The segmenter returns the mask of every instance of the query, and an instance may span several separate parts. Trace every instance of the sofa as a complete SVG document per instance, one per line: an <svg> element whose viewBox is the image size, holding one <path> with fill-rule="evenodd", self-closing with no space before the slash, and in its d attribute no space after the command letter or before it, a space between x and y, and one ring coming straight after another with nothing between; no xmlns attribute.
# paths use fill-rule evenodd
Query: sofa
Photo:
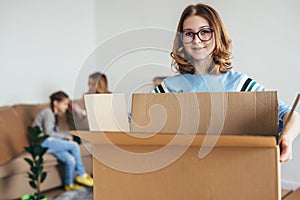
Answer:
<svg viewBox="0 0 300 200"><path fill-rule="evenodd" d="M27 136L28 125L30 127L36 115L43 109L50 105L48 104L20 104L18 105L0 107L0 199L17 199L26 194L34 192L34 190L29 186L27 173L29 170L29 166L23 159L31 156L24 150L24 146L28 146L29 142ZM41 190L44 191L59 187L63 185L63 175L64 167L52 154L45 154L44 159L44 169L47 173L47 177L41 186ZM92 166L91 145L84 141L80 145L82 160L87 172L91 174L92 172ZM70 124L66 114L59 117L59 126L60 130L70 130Z"/></svg>

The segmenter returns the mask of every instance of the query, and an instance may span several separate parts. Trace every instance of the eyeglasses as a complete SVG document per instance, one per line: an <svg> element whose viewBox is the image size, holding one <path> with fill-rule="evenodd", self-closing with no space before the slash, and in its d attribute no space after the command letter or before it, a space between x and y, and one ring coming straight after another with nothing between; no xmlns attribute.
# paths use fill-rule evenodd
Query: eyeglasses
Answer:
<svg viewBox="0 0 300 200"><path fill-rule="evenodd" d="M192 42L194 40L195 36L196 35L202 42L206 42L210 40L212 37L214 30L215 29L209 28L202 28L197 32L187 31L183 31L180 35L180 37L182 41L184 44L188 44Z"/></svg>

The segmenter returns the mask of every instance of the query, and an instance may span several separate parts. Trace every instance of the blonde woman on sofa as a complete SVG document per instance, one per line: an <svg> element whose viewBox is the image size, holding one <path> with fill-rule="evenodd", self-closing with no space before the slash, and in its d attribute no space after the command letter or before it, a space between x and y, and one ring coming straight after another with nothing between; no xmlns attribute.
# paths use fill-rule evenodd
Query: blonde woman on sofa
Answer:
<svg viewBox="0 0 300 200"><path fill-rule="evenodd" d="M83 96L79 103L73 102L70 106L70 107L67 111L67 118L69 126L71 130L89 130L88 123L86 117L86 113L84 101L84 100ZM89 75L88 82L88 90L85 94L100 94L111 93L108 88L108 82L107 78L105 74L98 72L96 72ZM75 137L75 139L79 144L80 142L80 138Z"/></svg>
<svg viewBox="0 0 300 200"><path fill-rule="evenodd" d="M47 153L53 154L57 159L65 164L65 178L64 176L65 189L66 191L82 189L84 186L93 187L93 180L86 172L81 159L80 151L79 147L77 143L73 141L73 138L70 132L65 132L59 131L58 124L57 115L60 114L65 113L68 107L69 102L69 98L67 94L61 91L53 93L50 97L50 108L46 108L39 113L35 119L33 125L38 126L49 136L42 144L43 147L48 148ZM74 182L74 172L77 175Z"/></svg>
<svg viewBox="0 0 300 200"><path fill-rule="evenodd" d="M88 79L88 91L84 94L107 94L111 93L108 88L108 81L106 76L104 73L96 72L92 74L91 74ZM86 115L85 108L84 99L83 97L80 103L81 104L74 104L73 102L72 108L76 113L79 118L85 117Z"/></svg>

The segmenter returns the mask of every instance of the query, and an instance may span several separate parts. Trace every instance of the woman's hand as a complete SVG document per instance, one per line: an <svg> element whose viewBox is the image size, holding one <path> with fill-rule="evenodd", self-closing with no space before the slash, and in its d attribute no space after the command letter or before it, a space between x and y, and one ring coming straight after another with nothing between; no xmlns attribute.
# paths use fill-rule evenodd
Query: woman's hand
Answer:
<svg viewBox="0 0 300 200"><path fill-rule="evenodd" d="M280 161L282 162L286 162L292 159L292 144L294 140L298 135L300 131L300 115L299 113L294 111L289 121L287 122L289 114L289 112L285 114L283 118L284 124L284 128L282 132L281 133L282 136L280 144Z"/></svg>
<svg viewBox="0 0 300 200"><path fill-rule="evenodd" d="M292 142L288 137L286 134L284 137L283 135L280 145L280 162L286 162L292 159Z"/></svg>
<svg viewBox="0 0 300 200"><path fill-rule="evenodd" d="M72 135L68 135L67 137L66 135L66 139L70 141L73 141L73 136Z"/></svg>
<svg viewBox="0 0 300 200"><path fill-rule="evenodd" d="M72 109L74 110L78 117L80 119L84 117L85 117L86 114L84 109L83 109L77 104L73 104Z"/></svg>

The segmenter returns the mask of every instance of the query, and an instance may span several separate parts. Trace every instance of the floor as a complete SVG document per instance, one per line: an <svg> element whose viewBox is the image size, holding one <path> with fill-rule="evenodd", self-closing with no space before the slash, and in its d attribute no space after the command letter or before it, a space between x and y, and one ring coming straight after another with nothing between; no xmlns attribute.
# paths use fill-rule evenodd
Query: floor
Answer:
<svg viewBox="0 0 300 200"><path fill-rule="evenodd" d="M56 188L49 191L44 192L44 193L47 197L48 199L51 198L49 199L54 199L59 196L65 193L65 192L63 187L58 187L60 188ZM290 193L291 193L292 190L288 190L282 189L281 194L282 192L282 197L288 196L286 195Z"/></svg>
<svg viewBox="0 0 300 200"><path fill-rule="evenodd" d="M81 190L77 190L66 192L65 191L63 187L59 187L49 191L44 192L48 200L79 200L77 199L92 200L93 198L93 189L91 188L85 188Z"/></svg>
<svg viewBox="0 0 300 200"><path fill-rule="evenodd" d="M63 187L57 187L59 188L55 188L51 190L44 192L44 193L47 197L48 198L53 197L51 198L56 197L64 193L65 191Z"/></svg>

